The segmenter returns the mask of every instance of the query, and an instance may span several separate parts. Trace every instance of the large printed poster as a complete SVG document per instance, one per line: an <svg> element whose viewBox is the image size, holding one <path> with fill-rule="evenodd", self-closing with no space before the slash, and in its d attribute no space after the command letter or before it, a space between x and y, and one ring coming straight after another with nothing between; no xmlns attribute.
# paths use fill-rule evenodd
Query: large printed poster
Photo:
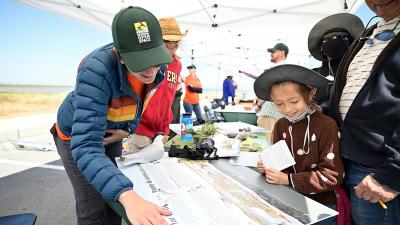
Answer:
<svg viewBox="0 0 400 225"><path fill-rule="evenodd" d="M154 202L173 212L172 216L166 217L170 225L251 225L255 224L286 225L305 224L279 210L265 201L252 191L230 177L226 176L212 165L203 161L189 161L177 159L164 159L154 163L135 165L121 169L125 175L129 177L134 183L134 190L146 199Z"/></svg>

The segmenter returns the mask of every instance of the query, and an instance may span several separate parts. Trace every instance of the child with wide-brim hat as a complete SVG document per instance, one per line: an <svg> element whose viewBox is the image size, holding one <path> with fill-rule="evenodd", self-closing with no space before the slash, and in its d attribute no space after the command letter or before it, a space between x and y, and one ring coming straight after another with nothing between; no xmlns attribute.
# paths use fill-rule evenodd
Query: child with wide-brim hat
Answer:
<svg viewBox="0 0 400 225"><path fill-rule="evenodd" d="M339 130L334 120L312 107L312 99L315 94L316 88L321 87L329 81L320 74L301 66L286 64L277 66L263 72L256 80L254 84L254 89L257 97L264 100L273 101L277 109L284 117L278 120L275 124L272 137L274 143L284 140L288 146L294 158L296 164L281 171L276 170L269 168L260 161L256 164L259 172L265 175L266 182L274 184L280 184L290 186L306 196L332 209L336 209L336 195L334 190L341 186L343 180L344 170L339 151ZM323 221L329 224L336 224L337 220L333 217Z"/></svg>

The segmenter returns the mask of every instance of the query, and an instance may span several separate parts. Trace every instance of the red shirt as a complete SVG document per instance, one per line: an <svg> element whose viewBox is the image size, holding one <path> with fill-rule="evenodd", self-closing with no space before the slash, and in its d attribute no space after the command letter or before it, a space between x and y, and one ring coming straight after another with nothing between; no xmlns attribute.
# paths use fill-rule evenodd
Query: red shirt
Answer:
<svg viewBox="0 0 400 225"><path fill-rule="evenodd" d="M178 78L180 74L182 67L180 60L177 56L173 56L173 62L167 65L164 76L164 80L161 82L152 98L148 104L146 109L143 113L138 126L135 133L141 135L149 137L154 137L157 132L163 132L165 136L169 134L169 125L173 119L173 115L171 109L171 107L177 87L179 83Z"/></svg>

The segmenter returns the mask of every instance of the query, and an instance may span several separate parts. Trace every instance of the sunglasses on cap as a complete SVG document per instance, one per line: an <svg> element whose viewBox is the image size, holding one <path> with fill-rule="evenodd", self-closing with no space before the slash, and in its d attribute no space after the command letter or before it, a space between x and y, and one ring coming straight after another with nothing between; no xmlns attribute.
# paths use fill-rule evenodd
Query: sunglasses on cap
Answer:
<svg viewBox="0 0 400 225"><path fill-rule="evenodd" d="M322 40L323 42L327 42L327 41L335 39L344 40L348 40L350 35L349 34L348 32L342 31L337 31L339 32L334 32L328 33L324 35L323 34Z"/></svg>

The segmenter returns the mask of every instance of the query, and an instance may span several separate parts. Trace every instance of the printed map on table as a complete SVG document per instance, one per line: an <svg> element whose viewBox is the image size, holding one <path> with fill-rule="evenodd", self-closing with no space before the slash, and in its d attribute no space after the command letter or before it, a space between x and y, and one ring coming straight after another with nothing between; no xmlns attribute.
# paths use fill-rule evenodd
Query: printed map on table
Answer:
<svg viewBox="0 0 400 225"><path fill-rule="evenodd" d="M189 161L177 159L164 159L154 163L135 165L123 169L124 174L134 181L134 190L146 199L154 202L173 212L172 215L166 218L170 225L174 224L195 225L215 224L222 225L235 225L244 224L249 225L266 224L297 225L303 223L279 210L265 201L251 190L245 187L235 180L225 175L209 163L202 161Z"/></svg>

